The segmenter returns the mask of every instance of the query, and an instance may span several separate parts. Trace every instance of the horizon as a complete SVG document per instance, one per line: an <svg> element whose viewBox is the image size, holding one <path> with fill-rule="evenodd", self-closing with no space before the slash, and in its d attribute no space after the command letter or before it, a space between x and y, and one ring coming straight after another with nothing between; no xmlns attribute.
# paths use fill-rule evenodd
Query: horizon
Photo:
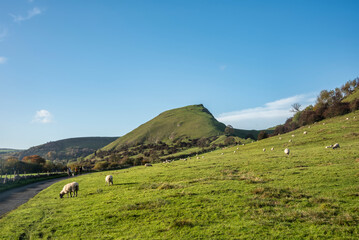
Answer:
<svg viewBox="0 0 359 240"><path fill-rule="evenodd" d="M300 103L303 108L313 103L321 90L331 90L359 76L359 50L358 1L232 1L75 1L61 1L29 0L15 1L5 0L0 3L0 82L2 89L0 100L0 134L0 148L25 149L48 142L77 137L101 137L122 136L167 110L195 104L203 104L217 120L238 129L252 129L261 130L281 124L294 114L290 110L292 104Z"/></svg>

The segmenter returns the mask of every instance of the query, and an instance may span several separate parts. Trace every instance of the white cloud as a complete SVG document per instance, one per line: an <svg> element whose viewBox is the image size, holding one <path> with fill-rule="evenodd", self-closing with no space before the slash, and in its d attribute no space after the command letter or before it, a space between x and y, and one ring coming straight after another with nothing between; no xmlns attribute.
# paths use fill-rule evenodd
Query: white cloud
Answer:
<svg viewBox="0 0 359 240"><path fill-rule="evenodd" d="M3 64L7 62L7 58L5 57L0 56L0 64Z"/></svg>
<svg viewBox="0 0 359 240"><path fill-rule="evenodd" d="M38 110L40 111L36 111L36 113L34 117L33 122L42 123L51 123L53 118L52 114L49 111L45 110Z"/></svg>
<svg viewBox="0 0 359 240"><path fill-rule="evenodd" d="M34 7L34 8L28 11L27 16L15 15L11 14L9 15L13 18L14 22L20 22L31 19L32 18L37 15L41 14L44 11L38 8L39 7Z"/></svg>
<svg viewBox="0 0 359 240"><path fill-rule="evenodd" d="M295 103L299 103L302 105L302 109L311 104L314 104L316 94L309 94L297 95L292 97L281 99L271 102L265 104L264 106L225 113L221 114L217 117L218 121L231 125L236 128L243 129L264 129L275 126L279 124L283 124L287 118L288 118L294 115L291 111L290 113L291 105Z"/></svg>

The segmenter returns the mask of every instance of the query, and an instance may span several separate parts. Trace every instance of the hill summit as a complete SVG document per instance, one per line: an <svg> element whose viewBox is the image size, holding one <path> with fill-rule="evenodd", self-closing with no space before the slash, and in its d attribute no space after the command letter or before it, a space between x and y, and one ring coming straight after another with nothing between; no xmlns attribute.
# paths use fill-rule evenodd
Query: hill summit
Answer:
<svg viewBox="0 0 359 240"><path fill-rule="evenodd" d="M224 134L226 126L215 119L211 113L201 104L197 105L191 105L166 111L149 121L141 125L137 128L103 148L103 150L115 150L124 145L131 146L139 144L146 144L162 142L167 143L179 140L205 138Z"/></svg>

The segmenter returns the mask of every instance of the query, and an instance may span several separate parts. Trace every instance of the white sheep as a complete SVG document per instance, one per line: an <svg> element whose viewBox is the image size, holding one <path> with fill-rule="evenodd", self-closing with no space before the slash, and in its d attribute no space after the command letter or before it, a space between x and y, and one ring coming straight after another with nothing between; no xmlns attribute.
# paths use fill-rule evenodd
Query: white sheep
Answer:
<svg viewBox="0 0 359 240"><path fill-rule="evenodd" d="M284 151L285 154L289 155L290 151L287 147Z"/></svg>
<svg viewBox="0 0 359 240"><path fill-rule="evenodd" d="M272 147L271 150L272 152L274 149L274 147Z"/></svg>
<svg viewBox="0 0 359 240"><path fill-rule="evenodd" d="M152 164L150 163L145 163L145 165L143 166L148 167L152 167Z"/></svg>
<svg viewBox="0 0 359 240"><path fill-rule="evenodd" d="M335 143L332 148L334 149L339 148L340 148L339 143Z"/></svg>
<svg viewBox="0 0 359 240"><path fill-rule="evenodd" d="M288 143L292 142L292 140L291 138L288 142L290 142Z"/></svg>
<svg viewBox="0 0 359 240"><path fill-rule="evenodd" d="M73 183L69 183L65 185L60 193L60 198L64 198L63 197L66 193L68 198L69 196L68 194L70 193L70 197L72 197L72 191L74 194L73 193L74 198L76 196L77 198L77 193L79 189L79 184L76 182L71 182Z"/></svg>
<svg viewBox="0 0 359 240"><path fill-rule="evenodd" d="M106 184L111 185L113 185L113 176L111 175L107 175L105 178L105 180Z"/></svg>
<svg viewBox="0 0 359 240"><path fill-rule="evenodd" d="M304 131L303 134L307 134L307 131Z"/></svg>
<svg viewBox="0 0 359 240"><path fill-rule="evenodd" d="M263 152L267 151L265 150L267 149L263 148Z"/></svg>
<svg viewBox="0 0 359 240"><path fill-rule="evenodd" d="M293 134L290 136L295 137L295 135Z"/></svg>

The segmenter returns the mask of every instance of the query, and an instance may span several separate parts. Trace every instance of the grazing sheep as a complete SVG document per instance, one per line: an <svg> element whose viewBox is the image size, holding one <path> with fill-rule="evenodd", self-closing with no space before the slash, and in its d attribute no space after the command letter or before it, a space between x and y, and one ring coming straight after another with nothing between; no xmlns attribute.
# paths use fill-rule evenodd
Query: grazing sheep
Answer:
<svg viewBox="0 0 359 240"><path fill-rule="evenodd" d="M304 131L303 134L307 134L307 131Z"/></svg>
<svg viewBox="0 0 359 240"><path fill-rule="evenodd" d="M274 149L274 147L272 147L271 150L272 152Z"/></svg>
<svg viewBox="0 0 359 240"><path fill-rule="evenodd" d="M322 124L325 125L325 123Z"/></svg>
<svg viewBox="0 0 359 240"><path fill-rule="evenodd" d="M237 147L237 150L239 150L239 147Z"/></svg>
<svg viewBox="0 0 359 240"><path fill-rule="evenodd" d="M292 137L295 137L294 133L293 135L292 133Z"/></svg>
<svg viewBox="0 0 359 240"><path fill-rule="evenodd" d="M145 165L143 166L148 167L152 167L152 164L150 163L145 163Z"/></svg>
<svg viewBox="0 0 359 240"><path fill-rule="evenodd" d="M346 119L347 120L349 120L348 116Z"/></svg>
<svg viewBox="0 0 359 240"><path fill-rule="evenodd" d="M290 142L288 143L292 142L292 140L291 138L288 142Z"/></svg>
<svg viewBox="0 0 359 240"><path fill-rule="evenodd" d="M232 152L235 154L236 152L237 151Z"/></svg>
<svg viewBox="0 0 359 240"><path fill-rule="evenodd" d="M356 119L356 116L354 116L353 119Z"/></svg>
<svg viewBox="0 0 359 240"><path fill-rule="evenodd" d="M334 149L339 148L340 148L339 143L335 143L332 148Z"/></svg>
<svg viewBox="0 0 359 240"><path fill-rule="evenodd" d="M308 128L311 128L311 126L308 126Z"/></svg>
<svg viewBox="0 0 359 240"><path fill-rule="evenodd" d="M113 185L113 176L111 175L107 175L105 178L105 182L109 185Z"/></svg>
<svg viewBox="0 0 359 240"><path fill-rule="evenodd" d="M284 151L285 154L289 155L290 151L287 147Z"/></svg>
<svg viewBox="0 0 359 240"><path fill-rule="evenodd" d="M267 149L263 148L263 152L267 151L265 150Z"/></svg>
<svg viewBox="0 0 359 240"><path fill-rule="evenodd" d="M67 197L69 197L69 193L70 193L70 197L72 197L72 191L74 194L73 193L74 198L76 196L77 198L77 193L79 189L79 184L76 182L71 182L73 183L69 183L65 185L60 193L60 198L63 198L63 195L67 194Z"/></svg>
<svg viewBox="0 0 359 240"><path fill-rule="evenodd" d="M222 156L224 153L221 153Z"/></svg>
<svg viewBox="0 0 359 240"><path fill-rule="evenodd" d="M279 140L282 140L282 137L279 137Z"/></svg>

